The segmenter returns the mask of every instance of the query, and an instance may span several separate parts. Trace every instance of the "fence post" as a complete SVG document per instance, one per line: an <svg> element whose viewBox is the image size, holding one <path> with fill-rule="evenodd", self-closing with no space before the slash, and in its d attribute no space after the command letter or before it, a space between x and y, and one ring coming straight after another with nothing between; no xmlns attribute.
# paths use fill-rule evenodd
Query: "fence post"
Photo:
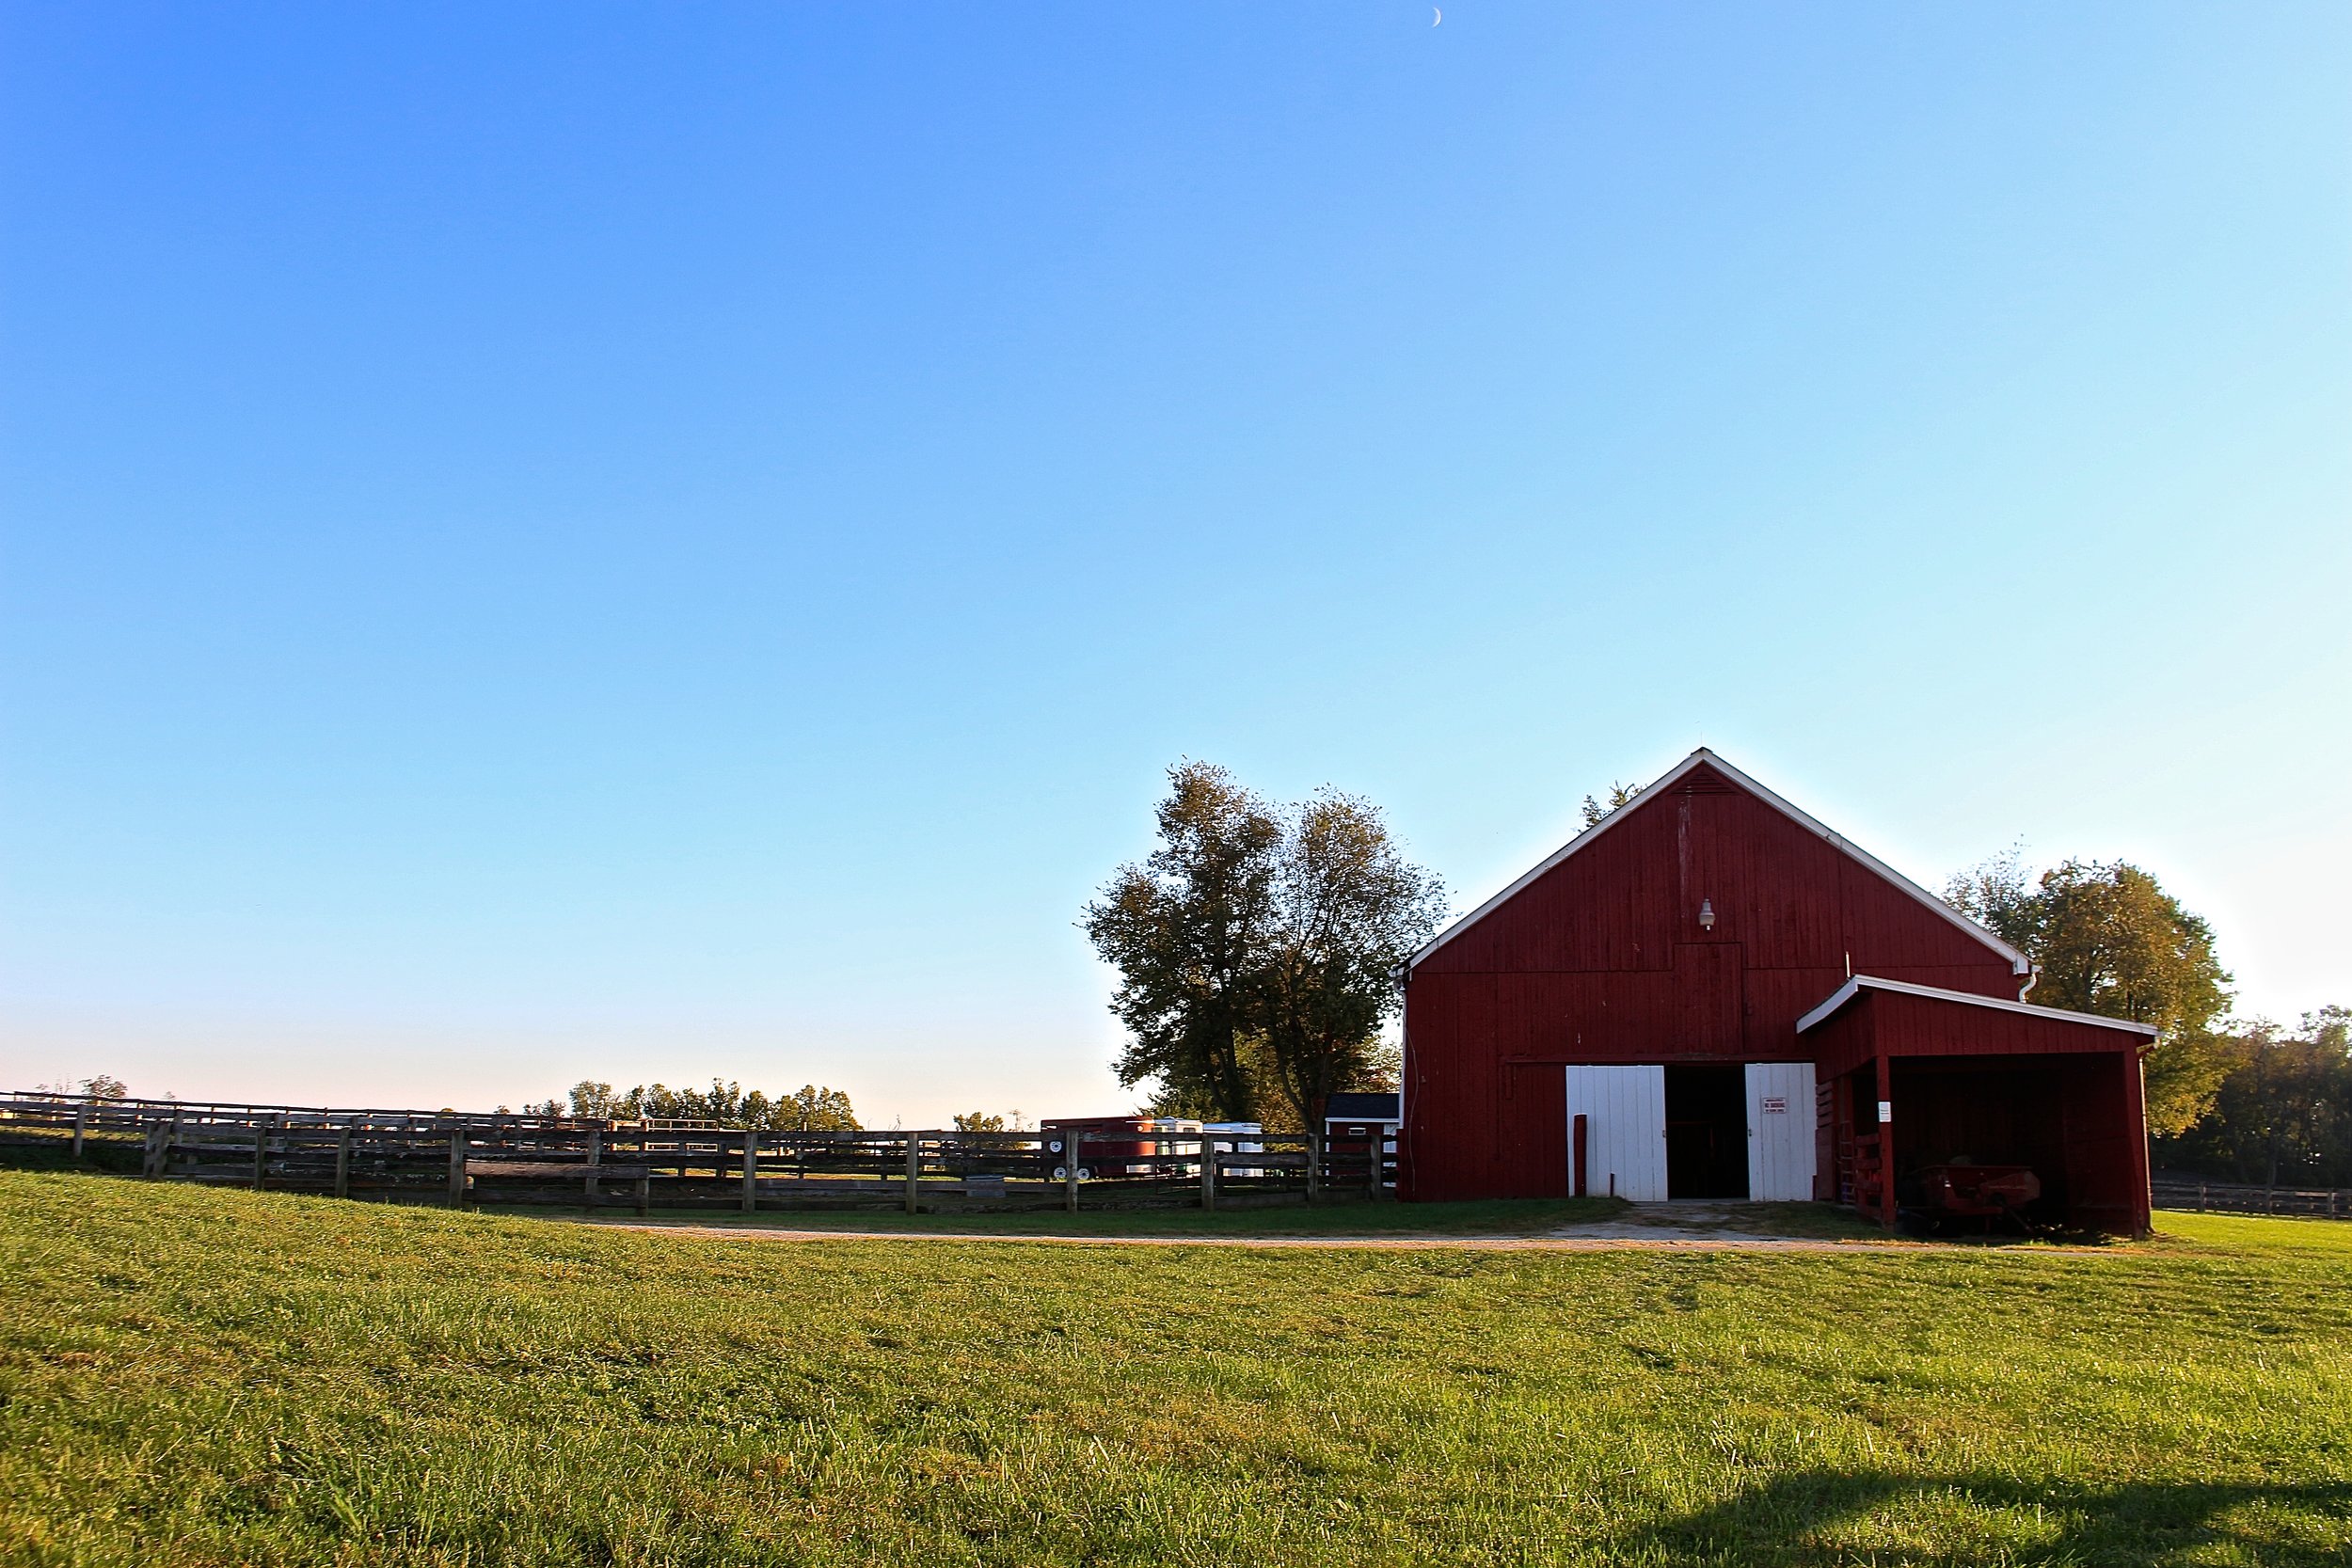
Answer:
<svg viewBox="0 0 2352 1568"><path fill-rule="evenodd" d="M262 1191L265 1175L270 1118L264 1117L258 1119L254 1131L254 1144L252 1168L252 1187L256 1192Z"/></svg>
<svg viewBox="0 0 2352 1568"><path fill-rule="evenodd" d="M159 1119L148 1130L142 1167L142 1177L152 1180L161 1178L166 1166L169 1139L169 1123Z"/></svg>
<svg viewBox="0 0 2352 1568"><path fill-rule="evenodd" d="M350 1167L353 1137L351 1130L347 1125L338 1129L334 1176L334 1196L348 1199L350 1191Z"/></svg>
<svg viewBox="0 0 2352 1568"><path fill-rule="evenodd" d="M744 1134L741 1161L741 1211L747 1214L756 1212L756 1195L758 1132L747 1130Z"/></svg>
<svg viewBox="0 0 2352 1568"><path fill-rule="evenodd" d="M918 1182L921 1164L921 1139L919 1133L909 1132L906 1135L905 1168L904 1185L905 1191L904 1203L905 1212L911 1215L918 1213Z"/></svg>
<svg viewBox="0 0 2352 1568"><path fill-rule="evenodd" d="M88 1111L88 1105L86 1101L77 1105L72 1142L72 1158L78 1163L83 1155Z"/></svg>
<svg viewBox="0 0 2352 1568"><path fill-rule="evenodd" d="M1322 1183L1323 1137L1321 1128L1311 1124L1306 1133L1307 1145L1306 1187L1308 1203L1312 1204L1320 1197Z"/></svg>
<svg viewBox="0 0 2352 1568"><path fill-rule="evenodd" d="M449 1207L463 1208L466 1199L468 1183L467 1159L470 1139L470 1129L463 1124L453 1127L450 1136Z"/></svg>
<svg viewBox="0 0 2352 1568"><path fill-rule="evenodd" d="M1073 1130L1064 1130L1064 1144L1065 1209L1068 1212L1076 1212L1079 1209L1079 1154L1083 1140L1083 1134Z"/></svg>
<svg viewBox="0 0 2352 1568"><path fill-rule="evenodd" d="M1205 1211L1213 1212L1216 1209L1218 1170L1215 1136L1204 1132L1201 1135L1200 1207Z"/></svg>

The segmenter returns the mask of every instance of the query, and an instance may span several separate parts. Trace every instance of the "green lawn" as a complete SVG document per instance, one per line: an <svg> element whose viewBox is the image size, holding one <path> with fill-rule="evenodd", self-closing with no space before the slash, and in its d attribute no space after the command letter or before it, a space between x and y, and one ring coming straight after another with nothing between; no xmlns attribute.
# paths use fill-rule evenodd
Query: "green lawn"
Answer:
<svg viewBox="0 0 2352 1568"><path fill-rule="evenodd" d="M0 1173L0 1560L10 1563L1517 1562L2329 1564L2352 1557L2352 1225L2166 1215L2157 1244L2079 1256L2035 1249L1921 1249L1896 1254L1565 1254L732 1241L47 1174Z"/></svg>

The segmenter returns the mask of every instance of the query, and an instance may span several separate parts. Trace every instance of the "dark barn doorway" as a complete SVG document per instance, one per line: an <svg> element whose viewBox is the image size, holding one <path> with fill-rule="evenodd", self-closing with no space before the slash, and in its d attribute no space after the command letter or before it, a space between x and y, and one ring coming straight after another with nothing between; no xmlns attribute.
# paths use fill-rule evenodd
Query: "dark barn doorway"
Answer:
<svg viewBox="0 0 2352 1568"><path fill-rule="evenodd" d="M1664 1067L1668 1194L1670 1199L1696 1198L1744 1199L1749 1196L1745 1071L1741 1064Z"/></svg>

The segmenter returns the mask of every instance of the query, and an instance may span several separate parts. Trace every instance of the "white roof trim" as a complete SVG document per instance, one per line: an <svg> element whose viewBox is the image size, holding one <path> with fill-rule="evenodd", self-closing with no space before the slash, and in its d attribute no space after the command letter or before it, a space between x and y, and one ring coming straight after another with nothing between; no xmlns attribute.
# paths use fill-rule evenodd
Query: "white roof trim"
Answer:
<svg viewBox="0 0 2352 1568"><path fill-rule="evenodd" d="M1963 1004L2058 1021L2103 1026L2152 1037L2159 1034L2158 1026L2118 1019L1867 975L1855 975L1846 981L1836 991L1799 1020L1796 1028L1801 1035L1837 1012L1863 989L1885 990Z"/></svg>
<svg viewBox="0 0 2352 1568"><path fill-rule="evenodd" d="M1625 806L1612 811L1558 850L1428 942L1406 962L1406 972L1425 960L1431 954L1597 837L1631 811L1647 802L1646 797L1675 783L1701 765L1710 766L1738 785L1823 839L1973 938L2010 959L2013 974L2023 976L2032 974L2032 963L2026 955L1960 913L1944 901L1702 747L1644 789Z"/></svg>

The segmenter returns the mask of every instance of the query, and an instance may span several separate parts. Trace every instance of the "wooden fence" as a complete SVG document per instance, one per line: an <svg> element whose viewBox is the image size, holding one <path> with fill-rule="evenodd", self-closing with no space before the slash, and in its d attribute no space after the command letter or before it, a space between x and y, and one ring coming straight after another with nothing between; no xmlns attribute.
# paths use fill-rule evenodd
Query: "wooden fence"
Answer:
<svg viewBox="0 0 2352 1568"><path fill-rule="evenodd" d="M2312 1216L2352 1220L2352 1188L2296 1188L2217 1181L2188 1176L2159 1172L2151 1183L2154 1206L2165 1210Z"/></svg>
<svg viewBox="0 0 2352 1568"><path fill-rule="evenodd" d="M1152 1132L778 1132L496 1115L92 1099L76 1096L0 1094L0 1142L67 1148L78 1161L95 1140L135 1148L144 1178L405 1202L739 1211L900 1208L907 1212L1197 1206L1207 1208L1378 1199L1393 1189L1394 1144L1327 1148L1305 1135Z"/></svg>

